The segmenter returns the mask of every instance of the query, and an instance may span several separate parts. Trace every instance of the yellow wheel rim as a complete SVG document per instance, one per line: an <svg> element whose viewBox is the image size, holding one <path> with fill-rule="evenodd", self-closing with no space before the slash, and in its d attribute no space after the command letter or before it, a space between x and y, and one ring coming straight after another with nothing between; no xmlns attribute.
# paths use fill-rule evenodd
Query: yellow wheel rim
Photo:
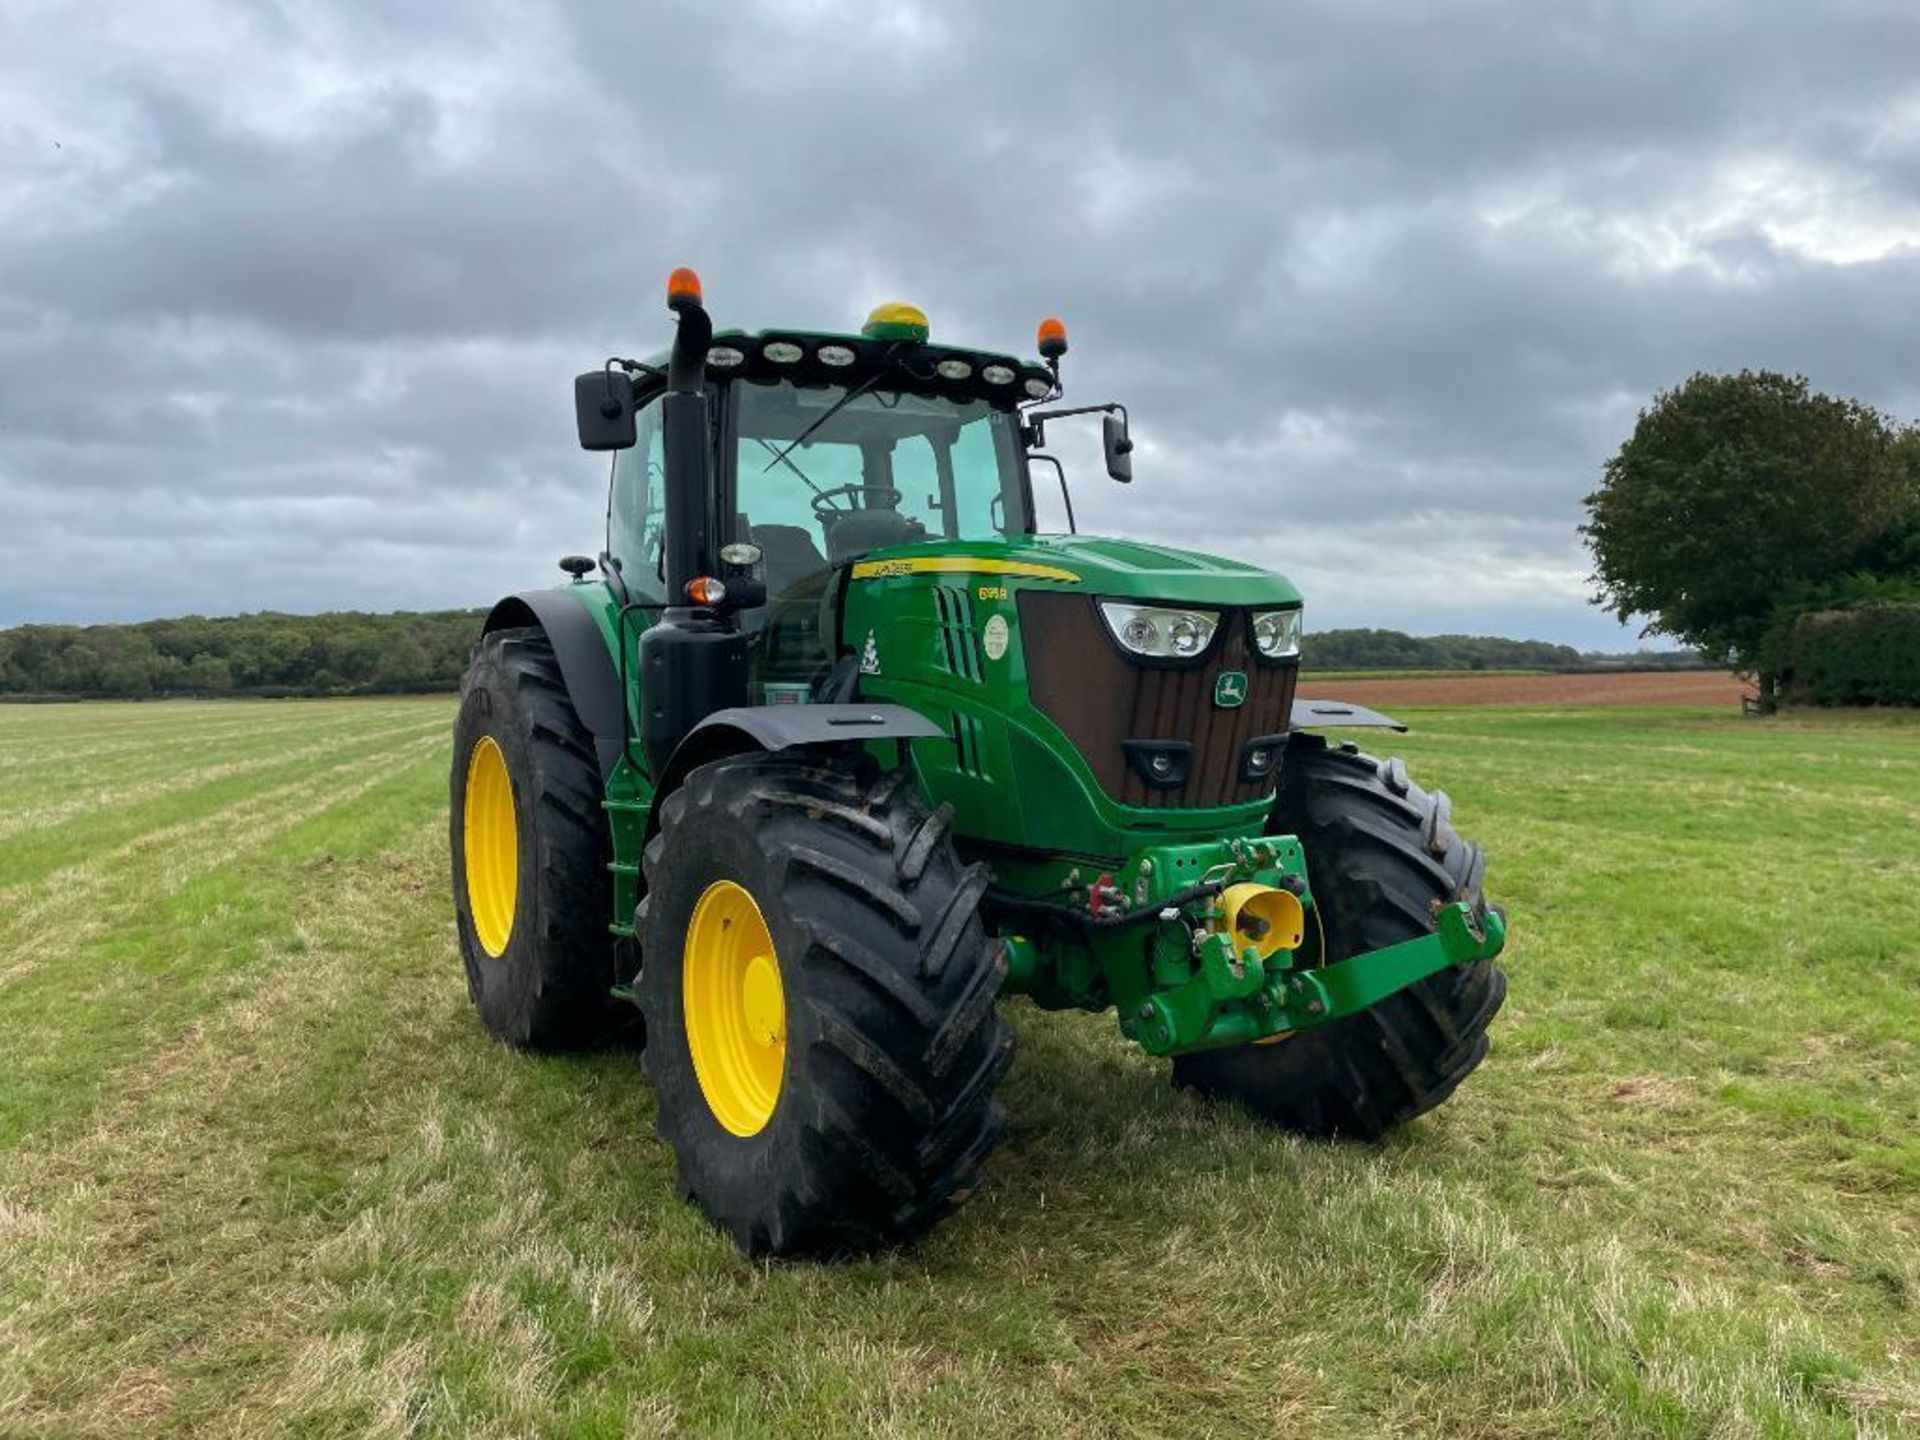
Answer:
<svg viewBox="0 0 1920 1440"><path fill-rule="evenodd" d="M782 1088L786 1040L784 994L774 946L763 916L749 891L729 880L718 880L709 885L696 904L687 932L682 987L684 1022L694 1069L703 1094L716 1120L732 1134L744 1137L758 1133L772 1117Z"/></svg>
<svg viewBox="0 0 1920 1440"><path fill-rule="evenodd" d="M512 785L502 750L491 736L482 736L470 752L464 801L463 844L468 907L477 939L489 957L503 954L513 929L517 896L518 848Z"/></svg>

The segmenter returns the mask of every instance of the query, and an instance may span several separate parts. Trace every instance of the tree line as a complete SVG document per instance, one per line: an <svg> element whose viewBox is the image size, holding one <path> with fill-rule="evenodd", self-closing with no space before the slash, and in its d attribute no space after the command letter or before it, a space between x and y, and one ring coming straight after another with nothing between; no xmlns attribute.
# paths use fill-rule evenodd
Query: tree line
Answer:
<svg viewBox="0 0 1920 1440"><path fill-rule="evenodd" d="M1692 651L1641 651L1630 654L1598 654L1551 642L1458 634L1415 636L1387 629L1339 629L1310 633L1303 642L1304 663L1317 670L1561 670L1699 668L1704 662Z"/></svg>
<svg viewBox="0 0 1920 1440"><path fill-rule="evenodd" d="M439 612L287 614L269 612L218 618L194 616L137 623L83 626L25 625L0 631L0 697L141 698L184 695L325 696L456 691L485 615L481 610Z"/></svg>
<svg viewBox="0 0 1920 1440"><path fill-rule="evenodd" d="M222 618L198 617L88 626L26 625L0 631L0 698L138 698L239 695L275 697L448 692L457 690L485 614L477 609L439 612L285 614L269 612ZM1629 663L1639 668L1700 663L1685 651L1601 657L1547 642L1464 635L1417 637L1393 630L1349 629L1313 633L1305 639L1306 662L1315 669L1572 669Z"/></svg>

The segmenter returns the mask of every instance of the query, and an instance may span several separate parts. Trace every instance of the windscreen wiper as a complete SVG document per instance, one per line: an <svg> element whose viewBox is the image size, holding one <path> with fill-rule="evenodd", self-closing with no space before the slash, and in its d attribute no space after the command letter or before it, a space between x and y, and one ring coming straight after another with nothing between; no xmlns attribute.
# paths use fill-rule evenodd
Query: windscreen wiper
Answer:
<svg viewBox="0 0 1920 1440"><path fill-rule="evenodd" d="M891 353L887 357L887 369L878 369L858 386L850 390L824 412L763 469L764 474L783 461L806 441L844 407L877 384L892 367L893 357Z"/></svg>
<svg viewBox="0 0 1920 1440"><path fill-rule="evenodd" d="M775 459L766 468L770 470L774 464L784 463L797 476L817 495L821 495L825 492L796 464L779 452L773 444L764 437L753 437L763 448L774 455Z"/></svg>

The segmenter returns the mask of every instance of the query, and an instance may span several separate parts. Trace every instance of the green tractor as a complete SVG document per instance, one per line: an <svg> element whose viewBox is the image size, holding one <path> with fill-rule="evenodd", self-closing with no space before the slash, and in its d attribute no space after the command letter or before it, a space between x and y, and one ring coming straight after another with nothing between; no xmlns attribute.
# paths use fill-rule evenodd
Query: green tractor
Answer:
<svg viewBox="0 0 1920 1440"><path fill-rule="evenodd" d="M875 310L859 333L714 331L691 270L667 284L678 327L670 350L649 363L617 359L575 381L583 447L613 454L604 552L561 560L572 583L503 599L491 612L462 689L451 777L453 888L468 989L489 1032L513 1046L558 1049L637 1029L683 1190L749 1254L837 1254L900 1242L923 1232L973 1192L1006 1124L995 1093L1013 1049L1001 999L1116 1014L1122 1035L1170 1064L1173 1081L1309 1136L1372 1138L1442 1102L1481 1060L1503 992L1503 915L1483 898L1484 854L1455 831L1447 797L1316 729L1395 723L1358 706L1296 701L1302 597L1286 579L1258 567L1135 541L1035 533L1033 485L1048 427L1071 415L1101 415L1109 474L1130 481L1132 444L1121 405L1057 409L1065 329L1043 322L1038 360L932 343L924 314L899 303Z"/></svg>

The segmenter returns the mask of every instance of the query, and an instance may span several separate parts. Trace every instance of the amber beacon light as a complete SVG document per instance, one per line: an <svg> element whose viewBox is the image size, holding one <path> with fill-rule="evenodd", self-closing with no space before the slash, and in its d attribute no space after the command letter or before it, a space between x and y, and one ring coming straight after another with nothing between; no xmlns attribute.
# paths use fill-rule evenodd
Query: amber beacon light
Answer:
<svg viewBox="0 0 1920 1440"><path fill-rule="evenodd" d="M670 309L677 310L702 304L702 290L699 276L692 268L683 266L672 270L667 282L667 300Z"/></svg>

